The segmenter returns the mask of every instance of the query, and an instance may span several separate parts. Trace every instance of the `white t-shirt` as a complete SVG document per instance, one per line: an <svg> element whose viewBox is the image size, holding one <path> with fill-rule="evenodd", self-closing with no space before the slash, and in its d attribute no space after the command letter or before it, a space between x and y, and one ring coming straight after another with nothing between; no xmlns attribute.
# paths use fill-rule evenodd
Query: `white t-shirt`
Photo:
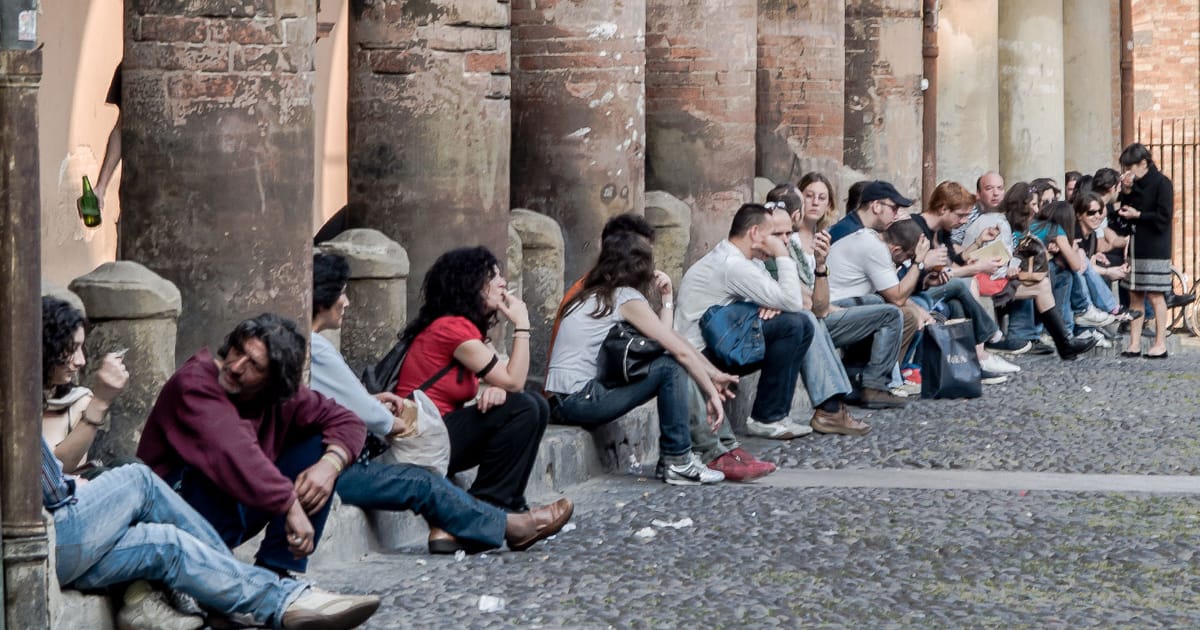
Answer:
<svg viewBox="0 0 1200 630"><path fill-rule="evenodd" d="M900 283L889 249L875 230L864 228L837 241L830 249L827 260L829 274L830 300L834 302L845 299L859 297L889 289Z"/></svg>
<svg viewBox="0 0 1200 630"><path fill-rule="evenodd" d="M608 315L600 318L591 317L598 304L595 296L591 296L574 308L562 319L550 359L545 387L546 391L561 394L573 394L597 376L597 359L601 344L614 324L625 320L619 310L622 304L636 300L647 301L644 295L630 287L620 287L614 294L614 308Z"/></svg>

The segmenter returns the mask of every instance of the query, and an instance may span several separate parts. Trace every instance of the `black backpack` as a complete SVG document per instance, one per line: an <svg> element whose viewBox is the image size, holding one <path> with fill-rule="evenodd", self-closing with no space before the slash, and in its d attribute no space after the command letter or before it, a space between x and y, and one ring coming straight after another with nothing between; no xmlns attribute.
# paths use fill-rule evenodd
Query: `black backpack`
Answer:
<svg viewBox="0 0 1200 630"><path fill-rule="evenodd" d="M397 384L400 368L408 349L408 345L403 339L399 339L392 348L374 365L370 365L364 368L360 379L370 394L375 394L394 391Z"/></svg>

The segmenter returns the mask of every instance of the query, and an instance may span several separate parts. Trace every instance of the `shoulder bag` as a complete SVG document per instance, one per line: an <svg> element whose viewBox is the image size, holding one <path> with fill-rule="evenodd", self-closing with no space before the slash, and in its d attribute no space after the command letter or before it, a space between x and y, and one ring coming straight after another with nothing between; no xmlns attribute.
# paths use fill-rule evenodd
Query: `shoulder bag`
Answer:
<svg viewBox="0 0 1200 630"><path fill-rule="evenodd" d="M616 323L611 327L601 345L597 360L597 380L606 387L620 387L640 380L648 376L650 363L664 354L665 350L660 343L642 334L637 328L625 321Z"/></svg>

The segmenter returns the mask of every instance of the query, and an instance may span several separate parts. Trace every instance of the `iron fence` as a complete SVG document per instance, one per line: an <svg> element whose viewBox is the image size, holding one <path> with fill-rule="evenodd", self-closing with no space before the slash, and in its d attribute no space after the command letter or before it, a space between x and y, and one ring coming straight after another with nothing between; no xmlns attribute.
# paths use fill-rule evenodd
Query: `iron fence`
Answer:
<svg viewBox="0 0 1200 630"><path fill-rule="evenodd" d="M1172 181L1174 193L1174 218L1172 264L1184 273L1190 284L1195 284L1200 277L1200 119L1143 120L1139 117L1136 128L1138 141L1148 148L1161 171Z"/></svg>

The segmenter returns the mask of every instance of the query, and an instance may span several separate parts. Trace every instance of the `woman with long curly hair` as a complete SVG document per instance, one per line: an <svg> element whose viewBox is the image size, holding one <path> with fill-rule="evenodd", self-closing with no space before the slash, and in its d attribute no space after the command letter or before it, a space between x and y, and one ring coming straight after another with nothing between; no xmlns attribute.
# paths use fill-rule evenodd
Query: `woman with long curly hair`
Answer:
<svg viewBox="0 0 1200 630"><path fill-rule="evenodd" d="M560 308L560 335L550 358L546 389L557 408L557 419L566 424L594 428L612 421L649 400L657 399L664 478L668 484L685 485L716 483L726 478L722 472L706 466L690 448L690 380L694 380L706 401L709 426L715 432L723 419L722 390L737 378L719 372L706 361L694 347L673 331L672 283L668 276L654 267L652 247L647 239L624 231L605 238L596 265L586 274L583 289ZM600 381L598 358L601 345L613 325L624 321L663 346L665 353L651 362L646 377L624 385L612 386ZM656 315L646 298L652 287L659 293L664 307ZM761 477L774 468L759 462L751 475L742 478Z"/></svg>
<svg viewBox="0 0 1200 630"><path fill-rule="evenodd" d="M451 250L438 258L425 276L422 288L423 302L416 317L401 334L409 349L399 373L395 394L404 397L421 388L441 411L451 440L450 474L479 466L478 474L469 492L477 498L511 512L527 511L525 490L549 416L549 405L544 399L524 392L530 359L530 322L527 307L519 298L508 294L498 259L485 246ZM513 346L505 362L488 342L487 331L502 316L514 325ZM444 533L431 531L431 542Z"/></svg>
<svg viewBox="0 0 1200 630"><path fill-rule="evenodd" d="M105 418L109 406L126 385L128 376L121 354L110 353L105 356L96 374L92 389L75 385L76 377L86 364L83 348L86 321L82 313L65 301L51 297L42 297L43 345L43 435L68 474L75 473L86 463L89 451Z"/></svg>

